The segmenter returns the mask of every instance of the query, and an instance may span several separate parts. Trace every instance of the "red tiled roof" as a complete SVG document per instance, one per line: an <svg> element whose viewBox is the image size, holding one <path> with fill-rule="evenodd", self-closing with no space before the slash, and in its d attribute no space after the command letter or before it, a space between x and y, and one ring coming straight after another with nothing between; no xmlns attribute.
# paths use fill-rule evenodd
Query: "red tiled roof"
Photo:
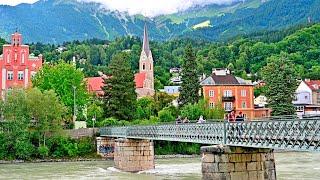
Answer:
<svg viewBox="0 0 320 180"><path fill-rule="evenodd" d="M312 91L319 90L320 88L320 80L307 80L309 81L305 81L305 82Z"/></svg>
<svg viewBox="0 0 320 180"><path fill-rule="evenodd" d="M103 94L103 90L102 88L104 85L104 79L101 77L88 77L90 78L86 78L87 82L87 87L89 92L94 92L100 95Z"/></svg>
<svg viewBox="0 0 320 180"><path fill-rule="evenodd" d="M136 73L134 79L136 86L136 88L143 88L143 85L146 78L146 73L144 72L140 73Z"/></svg>

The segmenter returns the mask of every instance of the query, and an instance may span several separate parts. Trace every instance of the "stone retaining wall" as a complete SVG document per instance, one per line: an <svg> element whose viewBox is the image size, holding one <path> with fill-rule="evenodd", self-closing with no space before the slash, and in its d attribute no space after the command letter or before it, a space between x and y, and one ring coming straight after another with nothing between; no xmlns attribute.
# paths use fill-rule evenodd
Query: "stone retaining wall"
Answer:
<svg viewBox="0 0 320 180"><path fill-rule="evenodd" d="M115 141L114 158L115 167L121 170L129 172L136 172L145 170L154 169L155 165L154 160L154 145L152 141L148 140L126 139L116 139Z"/></svg>
<svg viewBox="0 0 320 180"><path fill-rule="evenodd" d="M240 147L232 147L215 145L217 146L213 146L201 147L202 157L202 176L204 180L211 179L240 180L276 180L276 173L274 157L273 151L269 149L244 148Z"/></svg>
<svg viewBox="0 0 320 180"><path fill-rule="evenodd" d="M68 136L72 138L77 139L84 137L94 137L99 130L98 128L81 128L83 129L78 129L64 130Z"/></svg>

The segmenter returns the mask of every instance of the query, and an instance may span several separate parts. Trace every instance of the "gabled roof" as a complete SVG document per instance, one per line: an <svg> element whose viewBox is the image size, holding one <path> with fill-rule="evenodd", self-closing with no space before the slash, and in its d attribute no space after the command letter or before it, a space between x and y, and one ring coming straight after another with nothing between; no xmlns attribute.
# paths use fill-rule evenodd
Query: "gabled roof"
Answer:
<svg viewBox="0 0 320 180"><path fill-rule="evenodd" d="M311 90L314 91L320 90L320 80L306 80L308 81L304 81Z"/></svg>
<svg viewBox="0 0 320 180"><path fill-rule="evenodd" d="M146 78L146 73L144 72L140 72L142 73L136 73L134 79L136 86L136 88L143 88L144 82Z"/></svg>
<svg viewBox="0 0 320 180"><path fill-rule="evenodd" d="M102 89L104 85L104 79L101 77L88 77L90 78L86 78L87 82L87 87L89 92L94 92L98 95L102 95L103 93L103 89Z"/></svg>

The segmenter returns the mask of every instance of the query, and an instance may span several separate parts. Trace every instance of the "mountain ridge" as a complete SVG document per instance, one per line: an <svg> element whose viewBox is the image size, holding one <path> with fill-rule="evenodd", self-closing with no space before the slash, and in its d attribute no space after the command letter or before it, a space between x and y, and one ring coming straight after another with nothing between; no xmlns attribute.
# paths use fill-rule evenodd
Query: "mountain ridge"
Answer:
<svg viewBox="0 0 320 180"><path fill-rule="evenodd" d="M15 6L0 5L0 22L0 36L8 40L10 34L17 29L24 35L26 42L61 43L65 41L80 40L95 38L110 40L123 36L137 36L141 37L144 24L147 23L151 40L165 40L182 37L219 41L241 34L246 34L262 30L276 30L307 22L307 17L312 17L313 22L318 22L320 19L320 0L297 0L293 2L290 0L249 0L242 2L236 2L229 5L209 5L190 8L185 11L172 14L159 16L152 18L147 18L140 15L131 16L127 13L112 11L104 8L98 3L86 3L73 0L61 1L63 0L41 0L33 4L20 4Z"/></svg>

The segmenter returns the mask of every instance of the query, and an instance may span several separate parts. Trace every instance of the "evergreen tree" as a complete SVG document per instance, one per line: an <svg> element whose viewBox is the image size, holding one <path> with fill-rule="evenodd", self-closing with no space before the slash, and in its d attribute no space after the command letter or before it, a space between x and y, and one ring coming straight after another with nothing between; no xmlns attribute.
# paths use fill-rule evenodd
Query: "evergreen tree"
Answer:
<svg viewBox="0 0 320 180"><path fill-rule="evenodd" d="M193 51L191 44L190 44L186 46L184 60L182 66L182 79L181 90L179 98L179 104L183 106L184 105L189 103L193 104L198 102L199 98L199 92L200 86L198 77L197 72L197 67L196 58Z"/></svg>
<svg viewBox="0 0 320 180"><path fill-rule="evenodd" d="M130 65L128 61L127 54L123 53L119 53L114 56L111 61L109 65L109 77L105 79L105 85L104 89L105 103L104 103L106 115L110 117L114 117L120 120L129 120L133 118L136 108L136 100L137 96L135 90L134 75L131 69Z"/></svg>
<svg viewBox="0 0 320 180"><path fill-rule="evenodd" d="M292 103L297 85L296 75L295 71L294 66L291 61L287 60L287 54L282 54L279 56L272 56L268 59L269 63L264 67L263 72L263 76L266 83L265 93L268 99L269 106L272 110L272 115L278 116L281 115L291 115L295 113L295 109Z"/></svg>

